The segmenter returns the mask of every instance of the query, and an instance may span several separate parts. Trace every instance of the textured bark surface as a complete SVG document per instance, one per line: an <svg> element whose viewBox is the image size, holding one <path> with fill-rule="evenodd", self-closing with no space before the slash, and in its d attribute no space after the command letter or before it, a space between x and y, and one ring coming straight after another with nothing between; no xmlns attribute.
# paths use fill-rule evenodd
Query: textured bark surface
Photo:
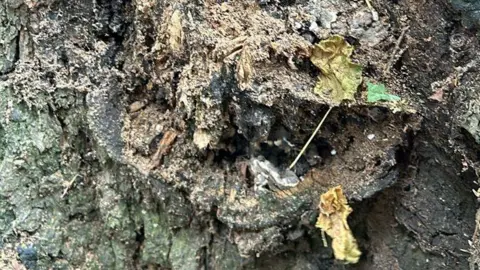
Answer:
<svg viewBox="0 0 480 270"><path fill-rule="evenodd" d="M476 268L480 252L476 218L476 185L480 137L479 47L477 32L480 6L476 1L350 0L207 1L117 0L5 0L0 5L0 269L459 269ZM355 46L353 60L363 66L363 80L382 83L403 100L399 111L386 104L367 104L364 84L360 88L355 102L335 107L306 153L292 170L304 180L292 189L279 189L270 184L260 192L249 169L249 160L262 156L279 169L287 168L330 105L312 92L320 71L308 60L312 45L336 33ZM324 247L319 229L314 227L320 193L341 183L354 211L349 221L363 254L358 265L345 265L334 260L331 248Z"/></svg>

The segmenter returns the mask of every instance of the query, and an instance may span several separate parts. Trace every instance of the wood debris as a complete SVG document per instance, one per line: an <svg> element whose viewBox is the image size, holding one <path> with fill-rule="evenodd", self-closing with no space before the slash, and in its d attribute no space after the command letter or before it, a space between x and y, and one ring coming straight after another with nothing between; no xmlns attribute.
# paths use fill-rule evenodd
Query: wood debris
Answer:
<svg viewBox="0 0 480 270"><path fill-rule="evenodd" d="M160 141L158 145L157 149L151 160L150 165L150 169L154 169L160 165L161 165L163 156L164 156L170 152L171 148L171 147L175 140L178 134L177 132L171 130L166 132L165 133L163 137Z"/></svg>
<svg viewBox="0 0 480 270"><path fill-rule="evenodd" d="M168 41L170 49L174 52L179 52L182 50L184 39L184 33L182 27L182 15L180 11L181 10L175 10L172 15L167 29L169 37Z"/></svg>

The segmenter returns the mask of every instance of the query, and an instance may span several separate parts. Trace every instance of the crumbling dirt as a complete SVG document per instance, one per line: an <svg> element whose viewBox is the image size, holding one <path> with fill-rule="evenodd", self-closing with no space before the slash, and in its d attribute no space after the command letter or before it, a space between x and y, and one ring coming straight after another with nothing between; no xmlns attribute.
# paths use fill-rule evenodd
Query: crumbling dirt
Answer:
<svg viewBox="0 0 480 270"><path fill-rule="evenodd" d="M283 7L275 5L262 6L252 2L233 1L227 3L208 2L203 6L189 6L179 20L175 8L165 10L156 40L148 53L154 64L152 69L156 70L145 87L139 86L129 97L129 112L124 120L125 156L128 162L146 174L158 175L165 181L192 192L192 200L202 201L200 208L204 210L218 208L217 218L231 228L256 230L295 223L302 211L315 209L320 194L329 187L341 184L349 198L362 201L397 182L402 170L406 168L412 146L412 137L418 129L420 117L413 115L409 112L393 113L391 108L371 106L359 101L355 104L334 109L312 146L293 170L304 180L298 187L263 195L257 194L245 166L248 159L262 155L277 167L285 169L294 158L325 111L322 100L311 92L319 71L310 64L308 58L313 45L318 38L309 41L305 34L315 36L317 29L296 27L310 21L312 17L302 6ZM381 14L380 20L372 21L369 8L348 7L344 12L353 14L350 19L342 15L336 20L338 24L354 22L349 32L331 30L332 33L352 34L350 41L357 45L355 60L365 67L367 77L374 81L392 77L390 73L405 47L405 31L396 36L387 34L390 28L387 14ZM177 138L162 162L158 163L158 155L165 132L175 132ZM384 82L407 100L410 92L401 92L402 86L400 80L390 79ZM403 20L396 30L404 29L407 22ZM171 35L178 37L173 43Z"/></svg>

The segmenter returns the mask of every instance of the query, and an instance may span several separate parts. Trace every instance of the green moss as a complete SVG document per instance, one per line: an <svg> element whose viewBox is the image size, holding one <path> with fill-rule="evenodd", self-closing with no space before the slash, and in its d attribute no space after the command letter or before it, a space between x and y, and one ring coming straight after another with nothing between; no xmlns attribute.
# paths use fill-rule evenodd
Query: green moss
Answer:
<svg viewBox="0 0 480 270"><path fill-rule="evenodd" d="M64 234L62 228L64 221L63 216L60 212L58 217L54 217L49 220L44 224L39 232L38 232L40 236L38 240L38 246L40 251L47 255L51 257L58 257L64 241Z"/></svg>
<svg viewBox="0 0 480 270"><path fill-rule="evenodd" d="M151 211L146 211L142 211L144 229L144 233L145 239L143 244L143 248L141 252L141 261L145 264L157 264L165 267L169 266L168 256L170 251L171 239L171 233L168 227L166 216L162 216L155 212Z"/></svg>
<svg viewBox="0 0 480 270"><path fill-rule="evenodd" d="M116 269L116 260L115 253L110 240L104 236L103 235L101 244L98 246L96 256L102 269Z"/></svg>
<svg viewBox="0 0 480 270"><path fill-rule="evenodd" d="M242 260L236 247L226 239L216 239L213 243L213 269L220 270L241 269Z"/></svg>
<svg viewBox="0 0 480 270"><path fill-rule="evenodd" d="M2 42L2 50L0 50L0 74L9 72L13 69L17 55L18 45L17 41L17 37L19 33L19 19L15 13L10 9L2 2L0 5L0 39Z"/></svg>
<svg viewBox="0 0 480 270"><path fill-rule="evenodd" d="M5 236L11 233L11 225L15 218L14 214L12 210L12 206L7 203L5 198L0 197L0 239L7 237ZM1 246L1 240L0 242L0 248Z"/></svg>
<svg viewBox="0 0 480 270"><path fill-rule="evenodd" d="M199 262L200 255L202 251L202 248L206 246L208 242L207 237L202 232L198 232L192 229L182 229L172 237L172 245L170 253L170 258L171 264L173 269L180 270L200 269L203 262Z"/></svg>
<svg viewBox="0 0 480 270"><path fill-rule="evenodd" d="M112 247L115 257L115 268L113 268L119 270L128 269L132 269L134 265L130 265L131 259L131 255L129 251L128 245L125 244L119 241L113 240L112 241Z"/></svg>

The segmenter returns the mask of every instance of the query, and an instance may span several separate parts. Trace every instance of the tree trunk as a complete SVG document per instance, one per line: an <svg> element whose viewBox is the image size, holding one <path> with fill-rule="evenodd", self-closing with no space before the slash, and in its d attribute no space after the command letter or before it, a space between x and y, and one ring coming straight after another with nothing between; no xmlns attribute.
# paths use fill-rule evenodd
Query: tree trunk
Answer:
<svg viewBox="0 0 480 270"><path fill-rule="evenodd" d="M476 32L480 3L464 0L415 1L411 0L245 0L241 1L81 0L5 0L0 3L0 231L0 269L468 269L480 262L480 245L475 227L477 176L480 137L479 46ZM353 61L362 66L363 82L352 101L338 103L313 91L320 77L328 75L311 61L316 43L338 34L354 47ZM359 263L347 265L335 259L330 244L325 248L320 229L315 227L320 195L336 185L341 185L354 211L347 220L362 252ZM316 137L292 170L301 180L293 186L284 186L268 173L285 172L330 106L332 110ZM370 84L385 85L389 92L401 98L400 102L366 102ZM265 172L255 171L255 161L271 167Z"/></svg>

